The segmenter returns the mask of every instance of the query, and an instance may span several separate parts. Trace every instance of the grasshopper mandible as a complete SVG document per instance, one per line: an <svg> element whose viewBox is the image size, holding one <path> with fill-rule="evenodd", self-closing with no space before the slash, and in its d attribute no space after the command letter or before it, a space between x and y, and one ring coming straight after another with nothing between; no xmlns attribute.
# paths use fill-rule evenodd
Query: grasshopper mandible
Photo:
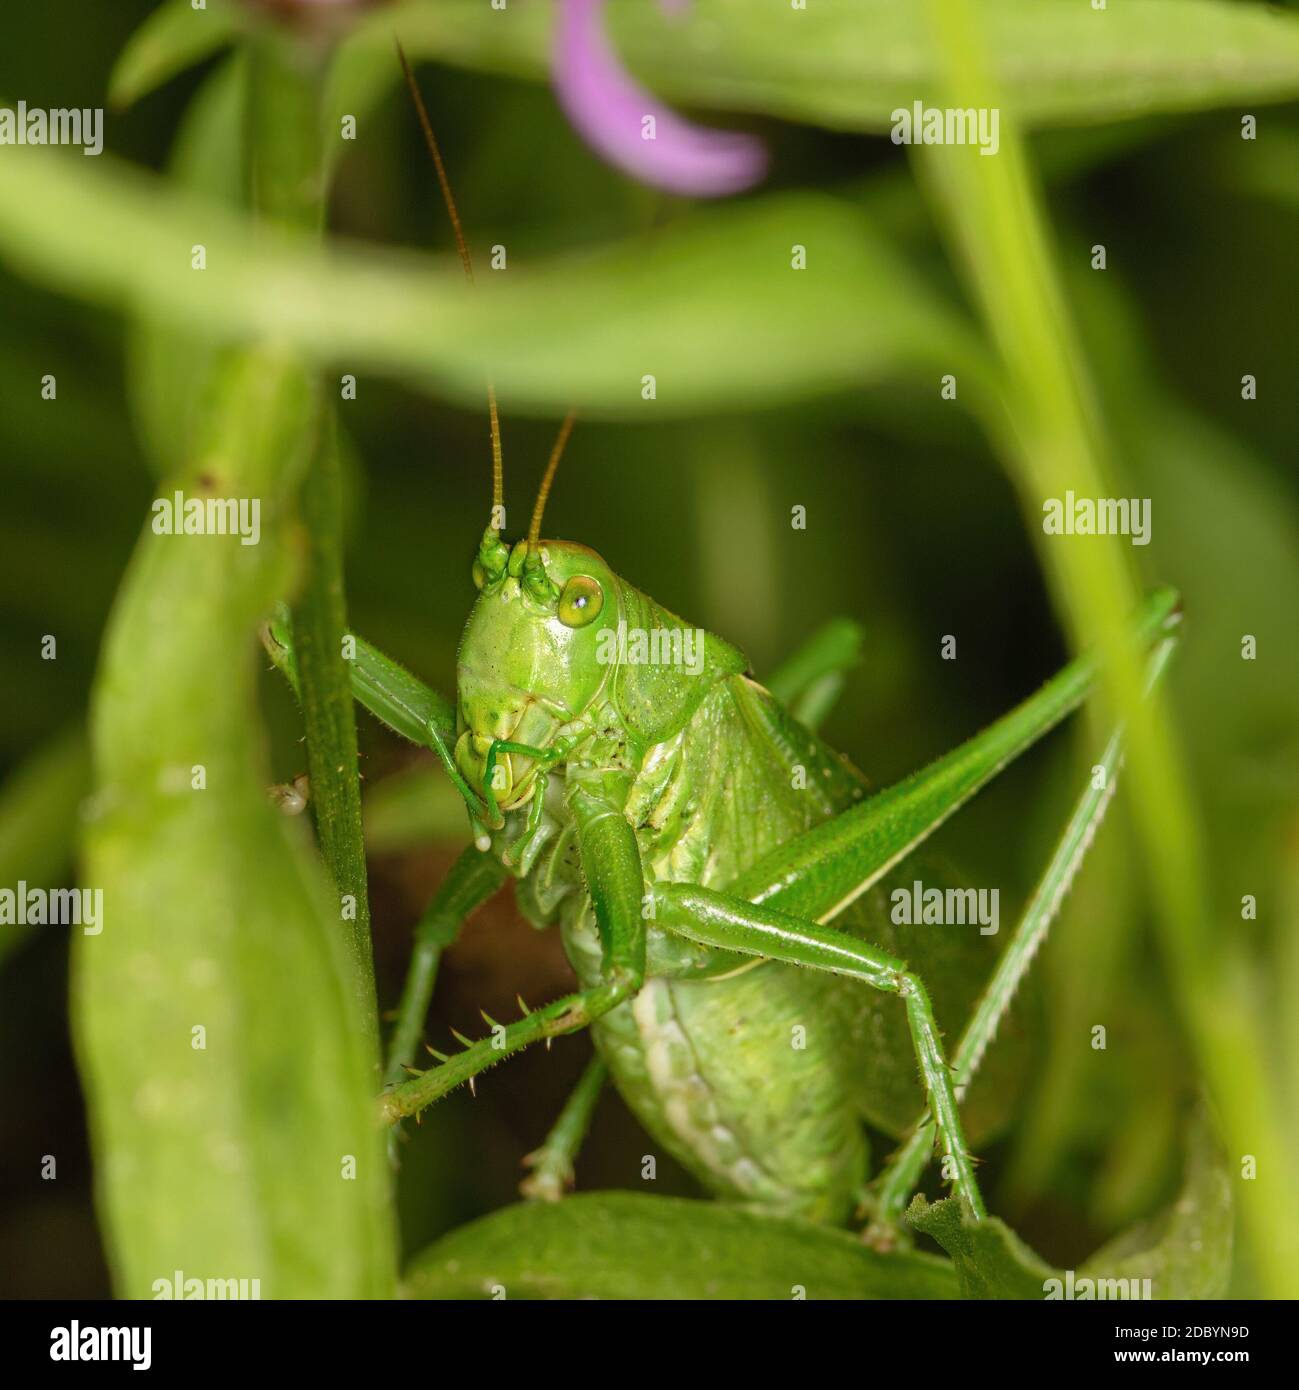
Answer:
<svg viewBox="0 0 1299 1390"><path fill-rule="evenodd" d="M466 802L474 836L422 919L390 1049L382 1111L389 1123L411 1115L529 1043L590 1027L598 1053L534 1163L528 1194L558 1196L606 1074L653 1137L716 1195L822 1221L842 1221L863 1198L882 1234L895 1224L935 1148L954 1189L977 1219L985 1213L959 1106L1103 814L1121 759L1116 733L972 1013L950 1066L923 973L874 943L897 936L888 919L888 875L971 795L1085 700L1104 656L1081 656L1013 711L922 771L871 796L861 775L816 735L812 691L846 662L856 639L833 625L764 688L730 642L690 628L620 576L591 548L541 537L542 514L572 417L550 458L527 535L510 546L502 536L503 476L495 396L489 389L493 474L493 509L471 569L478 591L460 644L454 705L359 639L351 679L356 699L396 732L434 751ZM510 875L522 913L537 927L558 924L579 988L403 1081L419 1042L440 950ZM1149 599L1123 639L1148 650L1148 680L1156 680L1176 643L1177 595L1163 589ZM881 1005L903 1019L924 1092L883 1064ZM439 153L416 87L402 59L469 276L473 274ZM869 1186L866 1122L905 1141ZM267 634L275 662L296 680L289 624L281 620ZM925 939L901 942L924 961Z"/></svg>

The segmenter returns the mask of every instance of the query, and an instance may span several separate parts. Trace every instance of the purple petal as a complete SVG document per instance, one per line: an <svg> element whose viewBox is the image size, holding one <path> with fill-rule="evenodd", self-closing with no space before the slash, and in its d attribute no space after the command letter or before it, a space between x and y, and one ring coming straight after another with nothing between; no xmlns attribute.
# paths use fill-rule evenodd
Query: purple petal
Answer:
<svg viewBox="0 0 1299 1390"><path fill-rule="evenodd" d="M588 143L609 162L642 182L690 196L724 196L751 186L762 177L768 164L763 142L750 135L704 128L686 121L637 84L621 66L604 32L602 14L603 0L560 0L552 67L556 96L573 125ZM655 139L644 139L644 120L652 115Z"/></svg>

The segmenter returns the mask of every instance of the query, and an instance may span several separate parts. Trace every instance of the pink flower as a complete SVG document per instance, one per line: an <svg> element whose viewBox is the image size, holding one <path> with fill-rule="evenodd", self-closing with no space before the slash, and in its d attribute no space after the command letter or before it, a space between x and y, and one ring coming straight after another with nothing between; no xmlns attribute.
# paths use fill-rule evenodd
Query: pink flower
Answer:
<svg viewBox="0 0 1299 1390"><path fill-rule="evenodd" d="M605 160L642 182L680 194L706 197L733 194L756 183L766 171L767 158L764 144L752 135L705 128L692 124L670 110L634 81L621 65L605 34L602 14L603 0L560 0L551 72L558 100L576 130ZM680 9L683 0L659 0L663 8Z"/></svg>

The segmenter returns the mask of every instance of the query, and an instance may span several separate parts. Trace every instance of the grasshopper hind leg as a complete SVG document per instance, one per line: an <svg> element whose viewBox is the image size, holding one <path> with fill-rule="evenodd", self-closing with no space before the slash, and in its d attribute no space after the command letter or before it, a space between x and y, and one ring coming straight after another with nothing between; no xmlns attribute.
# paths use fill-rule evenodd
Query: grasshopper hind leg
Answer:
<svg viewBox="0 0 1299 1390"><path fill-rule="evenodd" d="M961 1125L955 1090L924 981L902 962L848 934L725 894L689 884L659 883L654 890L657 919L662 926L703 944L859 979L874 988L897 996L903 1003L938 1142L954 1185L977 1218L986 1214Z"/></svg>
<svg viewBox="0 0 1299 1390"><path fill-rule="evenodd" d="M963 1099L1033 959L1042 944L1112 799L1122 761L1123 731L1121 727L1112 734L1025 909L996 968L973 1011L953 1059L959 1081L958 1100ZM872 1218L867 1238L876 1244L890 1241L906 1205L919 1182L932 1146L928 1117L921 1117L897 1152L869 1188L864 1203ZM1170 638L1156 647L1147 664L1147 690L1158 681L1176 645Z"/></svg>

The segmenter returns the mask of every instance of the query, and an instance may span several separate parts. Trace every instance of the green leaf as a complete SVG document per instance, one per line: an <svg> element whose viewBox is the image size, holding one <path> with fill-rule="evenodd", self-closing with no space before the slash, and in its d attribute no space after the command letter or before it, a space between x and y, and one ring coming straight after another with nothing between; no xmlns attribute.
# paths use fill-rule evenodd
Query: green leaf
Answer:
<svg viewBox="0 0 1299 1390"><path fill-rule="evenodd" d="M203 9L195 9L190 0L168 0L146 19L123 47L109 79L109 103L117 109L126 108L178 74L218 52L236 38L241 26L241 16L237 7L224 0L211 0Z"/></svg>
<svg viewBox="0 0 1299 1390"><path fill-rule="evenodd" d="M994 1217L975 1222L955 1198L931 1204L918 1195L907 1212L910 1225L935 1239L954 1260L965 1298L1034 1299L1069 1297L1124 1296L1163 1299L1209 1299L1221 1296L1229 1279L1233 1238L1233 1202L1225 1161L1202 1114L1191 1122L1182 1188L1174 1202L1157 1216L1130 1229L1097 1251L1077 1272L1051 1269L1002 1221Z"/></svg>
<svg viewBox="0 0 1299 1390"><path fill-rule="evenodd" d="M922 5L894 0L815 0L804 9L742 0L695 0L682 17L668 17L642 0L609 0L607 17L617 50L629 67L657 93L685 104L781 117L839 129L881 131L891 128L893 110L935 98L940 78ZM1120 0L1101 12L1075 0L984 0L978 8L1002 87L1018 118L1030 125L1063 125L1122 119L1160 112L1192 111L1242 101L1281 101L1299 95L1299 18L1259 5L1213 0ZM554 4L532 3L497 11L475 0L414 0L377 18L350 42L381 46L395 29L411 55L514 76L544 78L548 69Z"/></svg>
<svg viewBox="0 0 1299 1390"><path fill-rule="evenodd" d="M552 412L574 405L612 415L643 417L642 377L656 376L656 420L715 406L761 405L862 386L906 370L955 371L974 400L994 394L983 352L966 324L854 207L823 196L787 195L698 212L648 243L642 239L578 258L566 255L466 289L458 265L408 253L311 245L311 240L254 229L247 220L201 199L179 196L103 156L95 170L35 153L0 165L0 249L20 273L93 301L133 307L227 337L268 338L293 346L309 361L417 378L478 407L490 372L507 407ZM791 270L790 247L810 247L806 270ZM207 269L191 269L193 243L205 245Z"/></svg>
<svg viewBox="0 0 1299 1390"><path fill-rule="evenodd" d="M302 827L268 805L262 728L255 706L258 625L294 580L293 500L305 466L313 396L302 370L284 356L264 350L235 355L214 385L207 434L188 467L170 478L164 494L261 499L260 544L243 547L237 537L164 535L145 529L113 611L94 694L93 719L98 814L88 829L83 883L103 891L103 932L74 940L73 1020L82 1076L89 1099L101 1214L117 1292L138 1299L177 1270L199 1278L258 1278L263 1297L384 1297L392 1290L393 1248L386 1159L373 1105L378 1066L350 980L339 909Z"/></svg>
<svg viewBox="0 0 1299 1390"><path fill-rule="evenodd" d="M769 1216L725 1204L627 1193L578 1194L560 1202L513 1205L456 1230L417 1256L406 1273L405 1292L413 1298L492 1298L502 1288L506 1298L792 1299L800 1288L807 1299L949 1299L958 1296L953 1266L935 1257L903 1250L882 1256L851 1235L793 1219Z"/></svg>

